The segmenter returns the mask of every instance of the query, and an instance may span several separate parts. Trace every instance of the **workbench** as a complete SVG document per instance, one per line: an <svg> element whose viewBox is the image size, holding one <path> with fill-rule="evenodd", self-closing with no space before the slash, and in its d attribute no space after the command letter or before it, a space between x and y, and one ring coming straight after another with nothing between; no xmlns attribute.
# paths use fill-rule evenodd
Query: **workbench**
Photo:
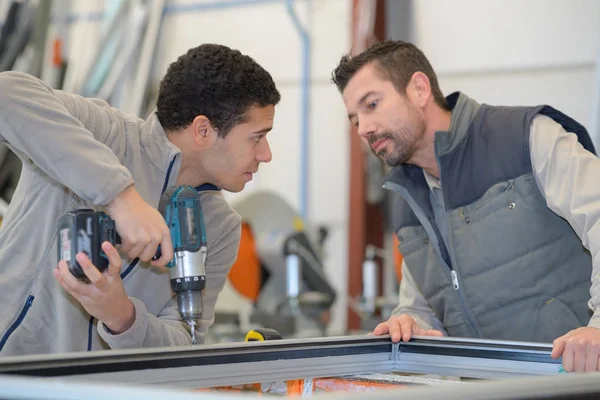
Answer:
<svg viewBox="0 0 600 400"><path fill-rule="evenodd" d="M244 399L256 397L257 393L232 392L224 389L255 387L257 392L268 392L267 388L293 383L300 385L301 393L325 399L366 399L366 397L412 399L495 398L514 399L543 397L528 397L531 393L556 395L560 398L576 393L600 398L600 374L562 374L561 361L550 358L551 344L449 338L417 337L408 342L392 343L388 336L344 336L305 339L246 342L201 346L170 347L135 350L118 350L50 355L0 358L0 398L15 398L18 393L33 399L83 398L90 399L139 398L149 399L176 395L178 399ZM354 382L353 389L361 388L362 393L327 392L322 385L333 380ZM408 375L406 373L477 379L464 382L430 379L425 375ZM316 381L320 383L321 390L315 390ZM355 382L369 382L361 386ZM382 388L373 394L373 388ZM285 391L276 393L285 396Z"/></svg>

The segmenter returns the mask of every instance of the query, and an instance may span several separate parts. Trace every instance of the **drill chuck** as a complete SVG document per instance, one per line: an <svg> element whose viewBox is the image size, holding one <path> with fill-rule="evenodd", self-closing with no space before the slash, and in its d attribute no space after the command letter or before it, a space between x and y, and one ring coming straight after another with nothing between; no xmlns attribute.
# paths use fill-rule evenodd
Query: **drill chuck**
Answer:
<svg viewBox="0 0 600 400"><path fill-rule="evenodd" d="M202 292L198 291L186 290L187 291L178 292L177 295L178 306L178 310L183 320L189 324L190 321L194 322L198 320L202 317L203 309L203 303Z"/></svg>
<svg viewBox="0 0 600 400"><path fill-rule="evenodd" d="M174 266L170 269L171 286L177 297L179 312L185 321L198 319L202 316L203 308L202 292L205 288L206 280L204 266L206 255L206 247L203 246L199 252L189 252L185 251L177 252L175 257L176 261Z"/></svg>

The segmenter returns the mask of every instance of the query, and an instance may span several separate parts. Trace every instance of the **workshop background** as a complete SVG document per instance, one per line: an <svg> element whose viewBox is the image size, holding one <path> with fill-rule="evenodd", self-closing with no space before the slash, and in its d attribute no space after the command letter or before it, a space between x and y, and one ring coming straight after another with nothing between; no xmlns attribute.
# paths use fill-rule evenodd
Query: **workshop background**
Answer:
<svg viewBox="0 0 600 400"><path fill-rule="evenodd" d="M329 78L342 54L382 39L411 40L424 51L437 73L444 94L460 90L481 102L506 105L550 104L585 124L598 146L600 137L600 2L594 0L184 0L159 1L59 0L18 2L35 8L37 13L24 14L18 25L45 18L41 11L46 6L48 36L39 40L36 52L36 35L17 57L13 57L8 68L39 74L51 86L96 97L105 97L115 106L146 117L160 80L169 64L189 49L207 41L231 46L251 56L271 73L282 95L281 104L276 108L275 127L268 136L273 152L273 162L261 166L259 172L242 193L226 195L234 206L256 193L270 191L293 208L312 237L321 226L328 230L319 261L337 294L325 332L334 336L370 327L365 318L383 319L397 298L398 276L395 271L399 259L385 221L390 200L377 184L385 170L361 145L350 126L343 102ZM376 252L375 264L381 271L374 275L380 313L358 313L356 305L364 290L363 270L368 244L384 250ZM0 151L0 217L15 188L18 166L4 147ZM219 298L217 313L251 313L253 304L230 284ZM5 34L12 1L0 0L0 34ZM34 63L42 39L44 51L41 67ZM109 66L105 64L116 51L127 55ZM6 68L7 51L0 50L0 68Z"/></svg>

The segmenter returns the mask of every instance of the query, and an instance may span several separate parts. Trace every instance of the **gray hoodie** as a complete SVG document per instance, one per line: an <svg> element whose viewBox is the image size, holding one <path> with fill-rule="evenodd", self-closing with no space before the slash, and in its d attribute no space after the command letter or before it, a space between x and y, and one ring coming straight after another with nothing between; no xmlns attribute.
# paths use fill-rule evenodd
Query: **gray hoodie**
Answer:
<svg viewBox="0 0 600 400"><path fill-rule="evenodd" d="M180 150L169 141L155 114L144 120L112 108L104 101L84 98L50 88L37 78L17 72L0 72L0 141L7 144L23 161L22 175L8 211L0 229L0 355L12 355L182 345L191 344L191 338L177 311L170 285L168 274L146 264L124 259L121 275L128 295L135 306L136 319L131 329L113 336L101 322L90 316L54 279L52 271L57 265L56 226L58 219L67 211L80 208L102 209L132 183L147 203L157 208L162 191L176 183L182 158ZM236 258L241 234L240 217L227 203L219 190L201 192L201 198L207 232L208 248L206 267L207 286L204 295L204 315L197 328L198 341L202 342L207 330L214 320L214 307L227 275Z"/></svg>

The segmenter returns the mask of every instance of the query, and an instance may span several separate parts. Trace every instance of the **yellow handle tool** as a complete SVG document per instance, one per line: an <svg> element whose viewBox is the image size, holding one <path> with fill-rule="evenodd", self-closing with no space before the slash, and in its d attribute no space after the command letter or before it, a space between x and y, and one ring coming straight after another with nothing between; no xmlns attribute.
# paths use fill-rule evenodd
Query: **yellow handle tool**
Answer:
<svg viewBox="0 0 600 400"><path fill-rule="evenodd" d="M245 342L256 341L275 340L282 339L281 335L275 329L267 328L256 328L258 329L253 329L248 332L245 338Z"/></svg>
<svg viewBox="0 0 600 400"><path fill-rule="evenodd" d="M296 397L301 396L306 398L305 394L312 396L315 394L315 389L312 378L307 379L294 379L285 381L286 387L286 394L290 397ZM256 328L258 329L253 329L248 332L245 338L245 342L258 341L275 340L282 339L281 335L276 330L269 328ZM270 389L263 390L259 383L260 390L267 393Z"/></svg>

